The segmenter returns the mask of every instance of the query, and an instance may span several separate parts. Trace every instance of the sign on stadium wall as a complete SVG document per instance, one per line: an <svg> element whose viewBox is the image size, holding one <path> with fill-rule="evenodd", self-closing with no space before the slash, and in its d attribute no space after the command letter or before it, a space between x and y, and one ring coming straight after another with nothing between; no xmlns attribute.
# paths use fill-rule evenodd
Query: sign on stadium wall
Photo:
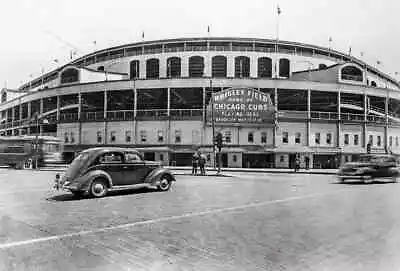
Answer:
<svg viewBox="0 0 400 271"><path fill-rule="evenodd" d="M251 88L231 88L216 93L212 96L207 107L207 118L208 122L212 122L212 114L214 117L214 121L219 123L224 122L228 123L237 122L239 123L244 122L248 123L255 122L269 122L273 121L275 109L272 102L270 95ZM211 107L214 109L212 113Z"/></svg>

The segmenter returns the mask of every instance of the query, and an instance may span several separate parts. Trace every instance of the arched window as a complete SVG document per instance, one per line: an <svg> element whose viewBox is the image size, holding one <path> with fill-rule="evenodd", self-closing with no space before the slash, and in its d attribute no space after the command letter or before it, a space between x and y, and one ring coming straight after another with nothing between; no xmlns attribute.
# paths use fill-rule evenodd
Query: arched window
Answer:
<svg viewBox="0 0 400 271"><path fill-rule="evenodd" d="M258 77L261 78L271 78L272 76L272 59L267 57L262 57L258 58Z"/></svg>
<svg viewBox="0 0 400 271"><path fill-rule="evenodd" d="M319 69L326 69L327 67L327 65L322 63L320 64L319 65Z"/></svg>
<svg viewBox="0 0 400 271"><path fill-rule="evenodd" d="M344 80L358 81L361 82L363 81L363 75L362 70L357 67L353 66L345 66L341 71L341 79Z"/></svg>
<svg viewBox="0 0 400 271"><path fill-rule="evenodd" d="M279 76L282 77L287 77L287 79L290 75L290 61L288 59L284 58L279 60Z"/></svg>
<svg viewBox="0 0 400 271"><path fill-rule="evenodd" d="M150 59L149 58L146 62L146 78L159 78L159 60L154 58Z"/></svg>
<svg viewBox="0 0 400 271"><path fill-rule="evenodd" d="M371 81L371 86L373 87L377 87L377 85L375 81Z"/></svg>
<svg viewBox="0 0 400 271"><path fill-rule="evenodd" d="M226 77L227 75L227 60L225 56L214 56L212 59L212 77Z"/></svg>
<svg viewBox="0 0 400 271"><path fill-rule="evenodd" d="M61 74L61 84L70 83L78 82L79 80L79 72L78 70L73 68L71 68L64 70Z"/></svg>
<svg viewBox="0 0 400 271"><path fill-rule="evenodd" d="M180 77L181 75L181 59L178 57L171 57L167 59L167 77L169 78L173 78Z"/></svg>
<svg viewBox="0 0 400 271"><path fill-rule="evenodd" d="M189 77L202 77L204 72L204 58L200 56L193 56L189 58Z"/></svg>
<svg viewBox="0 0 400 271"><path fill-rule="evenodd" d="M245 56L237 56L239 57L235 57L235 77L242 78L250 77L250 58Z"/></svg>
<svg viewBox="0 0 400 271"><path fill-rule="evenodd" d="M139 60L134 60L130 62L130 77L131 81L133 79L139 78L140 72L140 64Z"/></svg>
<svg viewBox="0 0 400 271"><path fill-rule="evenodd" d="M104 71L104 69L105 71L104 66L99 66L98 68L97 66L97 71Z"/></svg>

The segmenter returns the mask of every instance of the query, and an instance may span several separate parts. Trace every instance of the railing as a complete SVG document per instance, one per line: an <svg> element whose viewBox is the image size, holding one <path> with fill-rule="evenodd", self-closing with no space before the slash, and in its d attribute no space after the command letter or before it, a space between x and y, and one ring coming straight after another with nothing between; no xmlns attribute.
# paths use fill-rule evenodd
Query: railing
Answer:
<svg viewBox="0 0 400 271"><path fill-rule="evenodd" d="M339 114L336 112L327 112L311 111L311 119L326 120L338 120L338 118Z"/></svg>
<svg viewBox="0 0 400 271"><path fill-rule="evenodd" d="M342 100L341 103L343 104L347 104L357 106L363 108L364 106L362 101L348 100Z"/></svg>
<svg viewBox="0 0 400 271"><path fill-rule="evenodd" d="M359 114L345 113L341 113L340 116L342 121L350 121L363 122L364 120L364 114Z"/></svg>
<svg viewBox="0 0 400 271"><path fill-rule="evenodd" d="M121 111L107 111L107 120L112 121L120 121L133 120L134 118L134 110L125 110Z"/></svg>
<svg viewBox="0 0 400 271"><path fill-rule="evenodd" d="M137 110L136 116L139 118L151 118L166 117L168 116L167 109L159 109L155 110Z"/></svg>
<svg viewBox="0 0 400 271"><path fill-rule="evenodd" d="M104 112L100 111L101 112L85 112L81 113L81 120L84 121L99 121L104 120Z"/></svg>
<svg viewBox="0 0 400 271"><path fill-rule="evenodd" d="M385 123L386 121L386 117L379 116L373 115L367 115L367 120L368 122L381 123Z"/></svg>
<svg viewBox="0 0 400 271"><path fill-rule="evenodd" d="M72 121L73 122L78 120L78 113L64 113L60 114L60 122L68 122Z"/></svg>
<svg viewBox="0 0 400 271"><path fill-rule="evenodd" d="M307 111L279 111L278 114L278 118L287 118L302 119L306 119L307 117Z"/></svg>
<svg viewBox="0 0 400 271"><path fill-rule="evenodd" d="M182 119L189 118L202 117L203 115L203 110L201 109L172 109L171 108L170 113L171 118L176 119Z"/></svg>
<svg viewBox="0 0 400 271"><path fill-rule="evenodd" d="M353 75L343 74L343 72L341 75L341 79L344 80L349 80L362 82L363 81L363 77L361 76Z"/></svg>

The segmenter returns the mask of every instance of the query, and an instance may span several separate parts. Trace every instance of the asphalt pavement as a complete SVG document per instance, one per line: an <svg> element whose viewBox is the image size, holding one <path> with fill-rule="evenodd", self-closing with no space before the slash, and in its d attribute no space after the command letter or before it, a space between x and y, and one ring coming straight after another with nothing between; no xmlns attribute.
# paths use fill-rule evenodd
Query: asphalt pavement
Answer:
<svg viewBox="0 0 400 271"><path fill-rule="evenodd" d="M66 192L51 191L54 172L42 171L23 171L0 169L0 180L2 189L0 193L0 270L185 270L371 270L398 271L400 267L400 212L396 209L400 204L400 183L338 184L333 176L313 174L294 174L231 172L230 177L190 176L177 176L177 181L169 192L156 192L149 190L134 190L110 193L107 197L99 199L84 198L79 200Z"/></svg>

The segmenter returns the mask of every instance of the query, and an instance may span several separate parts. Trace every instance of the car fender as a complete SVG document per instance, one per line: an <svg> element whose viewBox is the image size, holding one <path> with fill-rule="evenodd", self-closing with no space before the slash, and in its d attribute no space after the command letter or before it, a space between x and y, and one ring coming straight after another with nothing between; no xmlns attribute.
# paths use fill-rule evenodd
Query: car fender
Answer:
<svg viewBox="0 0 400 271"><path fill-rule="evenodd" d="M151 183L152 185L156 185L157 182L159 182L162 176L167 175L172 181L176 181L175 177L174 176L170 170L163 168L158 168L154 170L147 176L146 177L144 182L147 183Z"/></svg>
<svg viewBox="0 0 400 271"><path fill-rule="evenodd" d="M111 176L106 172L102 170L92 170L94 171L89 171L89 172L85 174L84 178L87 179L87 182L85 182L89 188L90 186L95 179L100 177L106 179L108 183L109 188L112 188L113 185Z"/></svg>

